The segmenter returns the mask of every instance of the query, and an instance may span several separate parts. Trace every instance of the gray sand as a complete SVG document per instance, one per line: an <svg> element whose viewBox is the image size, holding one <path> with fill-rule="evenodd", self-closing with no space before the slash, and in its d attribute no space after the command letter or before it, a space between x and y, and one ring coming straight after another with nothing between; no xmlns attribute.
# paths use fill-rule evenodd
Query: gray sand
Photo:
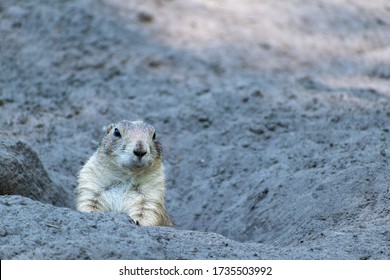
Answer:
<svg viewBox="0 0 390 280"><path fill-rule="evenodd" d="M0 259L390 259L390 148L390 4L387 0L364 1L304 1L243 1L179 0L94 0L28 1L1 0L0 5L0 121L2 134L0 144L0 191L11 195L0 196ZM178 227L174 229L158 228L141 228L131 224L126 216L115 213L93 214L79 213L74 210L76 176L81 167L98 146L105 125L122 119L142 119L154 125L164 148L167 183L166 205ZM14 185L14 191L4 191Z"/></svg>

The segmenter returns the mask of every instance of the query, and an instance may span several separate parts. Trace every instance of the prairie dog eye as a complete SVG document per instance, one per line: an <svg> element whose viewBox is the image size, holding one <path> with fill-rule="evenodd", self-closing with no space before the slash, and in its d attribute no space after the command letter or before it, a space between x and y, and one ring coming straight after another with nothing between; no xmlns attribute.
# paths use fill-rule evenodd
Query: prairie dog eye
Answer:
<svg viewBox="0 0 390 280"><path fill-rule="evenodd" d="M114 131L113 135L116 137L121 137L121 134L118 128L115 128Z"/></svg>
<svg viewBox="0 0 390 280"><path fill-rule="evenodd" d="M156 133L154 131L152 138L155 142L156 139Z"/></svg>

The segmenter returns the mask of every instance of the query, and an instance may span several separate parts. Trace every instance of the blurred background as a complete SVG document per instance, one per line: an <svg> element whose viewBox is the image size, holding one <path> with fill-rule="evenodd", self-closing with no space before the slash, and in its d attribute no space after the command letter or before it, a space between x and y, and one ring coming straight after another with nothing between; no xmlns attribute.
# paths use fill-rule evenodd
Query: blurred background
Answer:
<svg viewBox="0 0 390 280"><path fill-rule="evenodd" d="M388 148L390 106L390 2L385 0L364 1L356 0L223 1L203 0L99 0L21 1L1 0L0 5L0 124L1 130L28 144L36 151L54 184L64 194L64 207L74 208L76 177L81 167L99 145L105 125L124 119L142 119L154 125L164 148L167 183L166 204L179 229L216 232L238 241L295 246L308 243L317 251L322 247L342 244L351 250L374 250L377 258L390 258L388 229L390 208L389 170L388 163L390 152Z"/></svg>

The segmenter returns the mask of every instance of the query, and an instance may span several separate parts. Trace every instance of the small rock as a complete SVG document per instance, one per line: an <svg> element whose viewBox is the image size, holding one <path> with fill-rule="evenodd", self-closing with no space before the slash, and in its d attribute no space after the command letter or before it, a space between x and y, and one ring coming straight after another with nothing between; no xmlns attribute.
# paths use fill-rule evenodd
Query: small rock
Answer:
<svg viewBox="0 0 390 280"><path fill-rule="evenodd" d="M264 96L261 90L257 89L258 90L253 91L251 95L253 96L251 97L262 98Z"/></svg>
<svg viewBox="0 0 390 280"><path fill-rule="evenodd" d="M249 131L258 135L264 134L264 129L261 127L251 127L250 126Z"/></svg>
<svg viewBox="0 0 390 280"><path fill-rule="evenodd" d="M8 233L5 229L1 229L0 232L0 237L4 237L8 235Z"/></svg>
<svg viewBox="0 0 390 280"><path fill-rule="evenodd" d="M202 122L203 127L206 128L210 127L212 123L212 120L206 116L201 116L203 117L199 117L198 120L201 124Z"/></svg>
<svg viewBox="0 0 390 280"><path fill-rule="evenodd" d="M158 60L151 60L148 64L149 67L153 68L157 68L161 66L162 64L162 62Z"/></svg>
<svg viewBox="0 0 390 280"><path fill-rule="evenodd" d="M153 22L154 18L152 14L142 11L138 13L137 17L138 21L142 22L143 23L149 23Z"/></svg>
<svg viewBox="0 0 390 280"><path fill-rule="evenodd" d="M249 97L246 96L241 99L241 100L243 103L247 103L249 101Z"/></svg>
<svg viewBox="0 0 390 280"><path fill-rule="evenodd" d="M331 118L331 122L335 123L339 123L341 118L339 117L341 116L335 116Z"/></svg>

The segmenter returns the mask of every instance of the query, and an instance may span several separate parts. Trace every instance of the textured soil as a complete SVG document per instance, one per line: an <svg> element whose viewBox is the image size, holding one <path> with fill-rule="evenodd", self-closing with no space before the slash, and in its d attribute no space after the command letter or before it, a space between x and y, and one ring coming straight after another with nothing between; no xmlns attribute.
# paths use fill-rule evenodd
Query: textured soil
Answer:
<svg viewBox="0 0 390 280"><path fill-rule="evenodd" d="M356 0L225 1L207 0L97 0L24 1L2 0L0 4L0 130L20 143L7 152L9 139L0 141L1 190L0 205L0 259L114 259L118 258L177 259L211 258L332 259L390 259L390 90L390 3L385 0L364 1ZM167 183L166 205L176 224L176 229L135 227L123 214L85 214L74 211L76 176L81 167L97 147L103 135L104 126L122 119L142 119L154 125L164 148ZM24 163L17 169L4 167L12 153L20 160L35 160L34 164ZM40 191L9 191L10 182L20 188L27 186L21 179L38 186ZM43 190L54 192L42 199L36 197Z"/></svg>

